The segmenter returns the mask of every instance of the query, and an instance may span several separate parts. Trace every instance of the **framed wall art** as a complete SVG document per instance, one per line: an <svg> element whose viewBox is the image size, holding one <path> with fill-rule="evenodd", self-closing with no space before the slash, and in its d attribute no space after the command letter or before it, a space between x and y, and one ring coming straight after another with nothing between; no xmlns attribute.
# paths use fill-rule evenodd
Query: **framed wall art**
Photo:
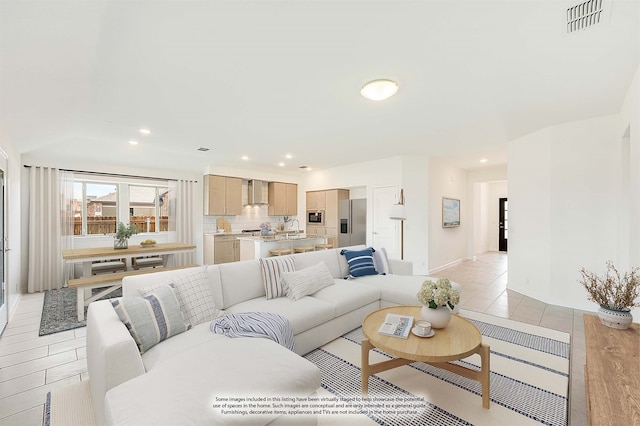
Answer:
<svg viewBox="0 0 640 426"><path fill-rule="evenodd" d="M447 228L460 226L460 200L451 198L443 197L442 202L442 208L443 228Z"/></svg>

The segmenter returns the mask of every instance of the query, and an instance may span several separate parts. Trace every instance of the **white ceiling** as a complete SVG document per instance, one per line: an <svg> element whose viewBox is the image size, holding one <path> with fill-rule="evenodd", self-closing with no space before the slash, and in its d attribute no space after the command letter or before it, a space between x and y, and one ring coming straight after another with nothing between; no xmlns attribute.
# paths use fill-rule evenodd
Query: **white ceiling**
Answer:
<svg viewBox="0 0 640 426"><path fill-rule="evenodd" d="M200 171L210 166L297 173L303 164L317 169L398 155L444 156L464 168L480 167L479 158L486 157L488 166L506 162L506 142L552 124L618 112L639 62L639 2L635 0L604 0L605 16L597 27L566 35L566 8L576 3L563 0L458 1L336 0L78 1L0 0L0 141L11 140L21 153L50 158L80 159L109 164ZM400 91L388 101L375 102L360 97L361 84L376 78L391 78L399 83ZM293 157L283 169L275 165L289 152ZM145 138L136 131L145 126L154 132ZM137 147L127 144L132 137L141 142ZM200 147L211 148L205 153L196 150Z"/></svg>

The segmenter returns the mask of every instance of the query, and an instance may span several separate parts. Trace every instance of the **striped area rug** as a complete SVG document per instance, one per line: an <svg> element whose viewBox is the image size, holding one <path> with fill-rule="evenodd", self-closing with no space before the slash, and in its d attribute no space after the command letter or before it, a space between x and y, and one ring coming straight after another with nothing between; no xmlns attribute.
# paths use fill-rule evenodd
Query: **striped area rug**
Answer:
<svg viewBox="0 0 640 426"><path fill-rule="evenodd" d="M379 373L369 378L369 400L364 403L360 400L361 378L360 365L362 330L357 329L304 356L321 369L322 387L318 391L319 398L336 399L340 403L345 403L345 408L320 416L319 425L477 425L567 425L569 374L570 334L469 311L461 311L461 315L473 322L483 334L483 342L491 347L491 409L482 408L480 383L420 362ZM457 362L467 367L479 369L480 359L478 354ZM393 357L376 349L370 355L371 362L383 361Z"/></svg>

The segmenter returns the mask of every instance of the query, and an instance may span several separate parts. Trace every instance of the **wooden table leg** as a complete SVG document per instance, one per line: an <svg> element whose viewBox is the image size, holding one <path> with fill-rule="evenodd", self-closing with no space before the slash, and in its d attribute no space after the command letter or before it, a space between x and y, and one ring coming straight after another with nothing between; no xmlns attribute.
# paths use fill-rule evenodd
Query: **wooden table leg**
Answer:
<svg viewBox="0 0 640 426"><path fill-rule="evenodd" d="M361 343L361 364L362 386L362 395L365 396L368 394L368 379L371 374L370 372L369 355L370 350L373 349L373 345L370 343L368 338L364 338Z"/></svg>
<svg viewBox="0 0 640 426"><path fill-rule="evenodd" d="M490 405L490 347L485 344L481 344L479 353L481 358L481 362L480 381L482 389L482 404L484 408L488 409Z"/></svg>

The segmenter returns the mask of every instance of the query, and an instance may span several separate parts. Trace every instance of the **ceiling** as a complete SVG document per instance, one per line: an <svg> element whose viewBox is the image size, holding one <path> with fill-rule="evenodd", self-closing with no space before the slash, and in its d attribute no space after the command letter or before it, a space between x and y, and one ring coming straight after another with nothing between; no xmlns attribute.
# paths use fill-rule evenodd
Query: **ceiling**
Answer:
<svg viewBox="0 0 640 426"><path fill-rule="evenodd" d="M38 157L190 171L222 167L300 174L300 164L318 169L399 155L444 157L463 168L485 167L506 162L506 142L549 125L618 112L639 63L639 3L634 0L605 0L602 23L571 35L566 32L566 9L579 1L550 0L466 1L331 0L85 1L0 0L0 142L10 140L20 153ZM365 82L378 78L396 79L400 88L395 96L379 103L362 98L358 91ZM142 126L153 131L146 137L137 132ZM127 142L133 138L140 143L134 147Z"/></svg>

